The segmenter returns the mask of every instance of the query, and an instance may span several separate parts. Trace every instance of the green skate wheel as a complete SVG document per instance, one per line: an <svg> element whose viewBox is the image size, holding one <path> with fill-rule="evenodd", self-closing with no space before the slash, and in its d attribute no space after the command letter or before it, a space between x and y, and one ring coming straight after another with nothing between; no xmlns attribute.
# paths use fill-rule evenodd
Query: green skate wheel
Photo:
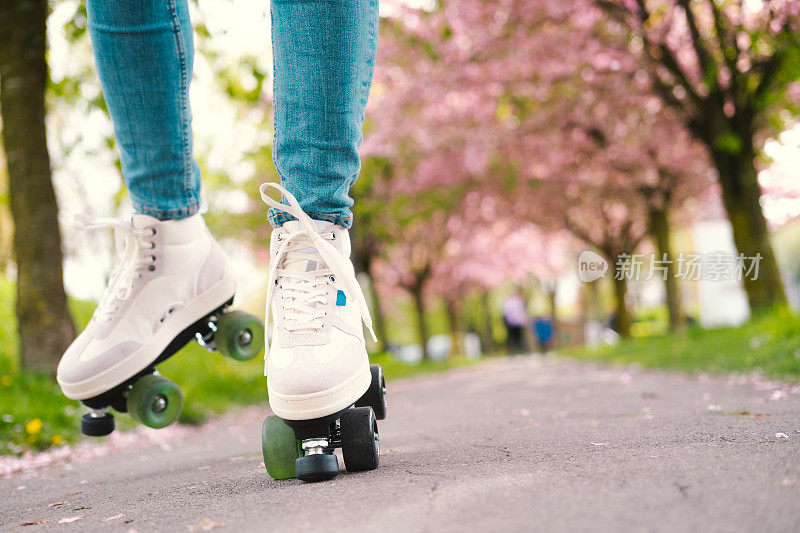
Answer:
<svg viewBox="0 0 800 533"><path fill-rule="evenodd" d="M217 324L217 330L214 336L214 341L220 353L228 357L241 361L247 361L263 353L264 347L264 330L263 323L257 317L239 310L223 313Z"/></svg>
<svg viewBox="0 0 800 533"><path fill-rule="evenodd" d="M158 375L151 374L143 377L135 382L127 397L127 409L132 418L144 425L153 428L163 428L175 421L181 412L183 401L183 396L179 386L170 380Z"/></svg>
<svg viewBox="0 0 800 533"><path fill-rule="evenodd" d="M275 415L271 415L264 420L262 427L262 449L265 466L270 477L277 480L295 478L295 461L300 456L301 444L295 437L294 430L287 426L283 420Z"/></svg>

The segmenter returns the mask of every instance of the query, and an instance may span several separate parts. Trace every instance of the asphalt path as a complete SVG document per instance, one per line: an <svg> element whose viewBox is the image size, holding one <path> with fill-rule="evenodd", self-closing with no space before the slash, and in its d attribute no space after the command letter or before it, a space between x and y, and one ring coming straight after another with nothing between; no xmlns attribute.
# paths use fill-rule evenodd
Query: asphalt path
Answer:
<svg viewBox="0 0 800 533"><path fill-rule="evenodd" d="M800 387L743 376L710 377L582 363L563 358L531 356L495 359L452 371L388 383L389 415L380 425L382 456L378 471L340 475L333 481L314 484L269 479L260 455L260 425L267 407L250 408L220 417L201 427L141 431L117 441L83 445L66 455L53 454L8 470L0 483L0 530L209 531L582 531L800 531Z"/></svg>

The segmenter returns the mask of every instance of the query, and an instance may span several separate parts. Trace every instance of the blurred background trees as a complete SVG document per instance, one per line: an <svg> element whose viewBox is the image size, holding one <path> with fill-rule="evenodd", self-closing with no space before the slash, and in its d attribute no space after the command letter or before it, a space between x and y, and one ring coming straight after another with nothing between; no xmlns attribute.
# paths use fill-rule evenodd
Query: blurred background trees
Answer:
<svg viewBox="0 0 800 533"><path fill-rule="evenodd" d="M499 304L518 285L529 295L531 315L551 316L578 331L587 320L611 321L622 337L635 333L648 285L613 275L620 257L652 251L668 273L659 279L665 327L679 331L698 310L696 286L676 279L676 254L692 250L693 224L727 218L737 253L761 257L759 278L742 283L752 313L786 304L785 290L769 231L800 216L796 170L775 170L765 149L795 130L800 109L800 2L547 0L441 0L418 8L402 3L384 6L378 64L367 117L362 175L354 187L353 257L369 294L380 342L375 351L416 343L426 359L431 334L448 334L453 351L464 352L463 333L476 333L484 349L493 352L504 339ZM68 224L75 213L89 211L123 217L129 208L119 172L118 156L92 64L84 6L76 0L2 2L0 78L5 164L0 174L0 266L5 283L16 283L22 358L32 366L50 372L73 332L60 282L63 247L68 291L79 299L96 299L110 263L111 237L76 234ZM265 210L254 192L258 181L277 178L271 163L271 65L265 4L199 0L192 5L198 51L193 92L197 156L203 171L209 223L237 261L244 281L242 304L257 309L262 305L267 233ZM587 246L603 255L611 266L606 279L583 287L574 279L576 254ZM3 206L8 204L17 219L13 257L8 248L12 230ZM771 226L763 206L781 204L784 215ZM44 137L45 88L53 178ZM795 287L800 276L789 259L783 277ZM49 49L45 56L44 27L48 8ZM65 244L60 245L56 200ZM48 81L45 57L49 58L52 77ZM584 339L576 332L568 342Z"/></svg>

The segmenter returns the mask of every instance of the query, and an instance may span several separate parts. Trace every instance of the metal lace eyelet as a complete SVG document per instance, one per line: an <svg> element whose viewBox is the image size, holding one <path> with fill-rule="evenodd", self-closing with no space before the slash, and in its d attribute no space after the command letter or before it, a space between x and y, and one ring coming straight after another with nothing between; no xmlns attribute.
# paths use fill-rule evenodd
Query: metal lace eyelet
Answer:
<svg viewBox="0 0 800 533"><path fill-rule="evenodd" d="M151 236L155 236L157 232L157 231L154 227L150 229L152 230L150 231L152 231Z"/></svg>
<svg viewBox="0 0 800 533"><path fill-rule="evenodd" d="M279 280L276 278L274 282L275 285L277 286L279 284Z"/></svg>
<svg viewBox="0 0 800 533"><path fill-rule="evenodd" d="M282 234L280 233L278 233L276 237L277 241L282 241Z"/></svg>
<svg viewBox="0 0 800 533"><path fill-rule="evenodd" d="M332 283L335 283L336 282L336 278L332 275L331 276L330 274L329 279Z"/></svg>
<svg viewBox="0 0 800 533"><path fill-rule="evenodd" d="M331 235L331 240L336 240L336 235L337 234L333 233Z"/></svg>
<svg viewBox="0 0 800 533"><path fill-rule="evenodd" d="M156 259L157 258L153 255L150 255L149 258L151 262L155 263Z"/></svg>
<svg viewBox="0 0 800 533"><path fill-rule="evenodd" d="M150 265L148 268L148 271L155 271L156 267L154 265Z"/></svg>
<svg viewBox="0 0 800 533"><path fill-rule="evenodd" d="M150 241L150 248L148 249L154 249L156 246L155 242Z"/></svg>

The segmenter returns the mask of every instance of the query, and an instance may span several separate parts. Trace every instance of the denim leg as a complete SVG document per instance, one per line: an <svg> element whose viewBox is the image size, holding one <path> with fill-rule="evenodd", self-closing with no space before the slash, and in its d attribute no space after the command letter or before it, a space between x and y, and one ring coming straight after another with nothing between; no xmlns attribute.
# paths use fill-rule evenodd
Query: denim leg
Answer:
<svg viewBox="0 0 800 533"><path fill-rule="evenodd" d="M359 146L362 140L362 126L374 68L378 35L378 0L272 0L271 10L274 65L274 127L273 160L284 186L297 197L304 211L316 219L331 221L346 228L352 224L351 206L353 202L348 193L360 170ZM270 219L275 226L294 217L271 209Z"/></svg>
<svg viewBox="0 0 800 533"><path fill-rule="evenodd" d="M187 0L87 0L88 22L99 78L121 152L122 171L133 205L137 212L165 219L187 217L198 211L200 195L200 172L192 153L192 132L188 90L192 75L193 43Z"/></svg>

